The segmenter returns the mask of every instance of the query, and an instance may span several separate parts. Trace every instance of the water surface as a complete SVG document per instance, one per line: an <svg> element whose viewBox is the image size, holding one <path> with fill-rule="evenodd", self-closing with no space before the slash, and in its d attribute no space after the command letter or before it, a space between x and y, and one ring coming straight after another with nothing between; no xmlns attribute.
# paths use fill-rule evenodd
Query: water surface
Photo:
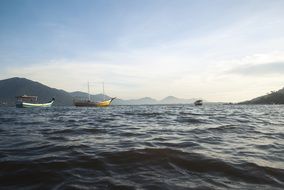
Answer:
<svg viewBox="0 0 284 190"><path fill-rule="evenodd" d="M107 108L86 108L60 107L27 109L5 108L0 108L0 189L284 189L284 106L248 106L226 105L194 107L189 105L161 105L159 106L114 106Z"/></svg>

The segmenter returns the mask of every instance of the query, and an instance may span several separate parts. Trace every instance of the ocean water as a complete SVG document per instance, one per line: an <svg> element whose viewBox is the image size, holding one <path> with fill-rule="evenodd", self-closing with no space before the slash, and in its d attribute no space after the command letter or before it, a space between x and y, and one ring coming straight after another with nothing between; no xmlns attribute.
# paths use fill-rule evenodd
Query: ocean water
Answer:
<svg viewBox="0 0 284 190"><path fill-rule="evenodd" d="M89 108L59 107L31 109L0 108L0 189L155 189L270 189L284 189L284 106L266 106L222 105L195 107L188 105L162 105L158 106L114 106L107 108Z"/></svg>

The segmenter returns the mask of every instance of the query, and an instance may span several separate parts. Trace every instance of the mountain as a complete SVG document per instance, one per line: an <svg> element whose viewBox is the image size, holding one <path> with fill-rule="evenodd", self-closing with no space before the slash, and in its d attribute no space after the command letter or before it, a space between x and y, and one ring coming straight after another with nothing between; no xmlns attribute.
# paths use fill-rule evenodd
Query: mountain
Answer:
<svg viewBox="0 0 284 190"><path fill-rule="evenodd" d="M136 99L126 100L123 102L129 105L145 105L158 104L158 101L152 98L148 97L143 97L145 98Z"/></svg>
<svg viewBox="0 0 284 190"><path fill-rule="evenodd" d="M172 96L169 96L161 100L157 100L149 97L146 97L138 99L123 100L119 99L115 99L113 103L113 104L122 105L149 105L166 104L191 104L197 99L183 99Z"/></svg>
<svg viewBox="0 0 284 190"><path fill-rule="evenodd" d="M138 99L132 99L126 100L120 99L118 98L113 101L113 105L146 105L165 104L191 104L198 99L181 99L173 96L169 96L161 100L157 100L150 97L146 97ZM70 93L73 98L84 99L88 98L88 93L78 91ZM106 99L110 98L109 96L101 94L96 94L98 95L91 95L91 100L95 101L99 101L104 99L103 97L107 98Z"/></svg>
<svg viewBox="0 0 284 190"><path fill-rule="evenodd" d="M38 96L39 101L42 102L47 102L51 100L53 97L57 101L55 101L54 105L72 105L72 97L68 92L49 87L40 83L23 78L19 78L15 77L15 78L6 79L4 80L0 80L0 102L5 102L8 106L12 106L15 105L15 98L16 96L27 95L31 95Z"/></svg>
<svg viewBox="0 0 284 190"><path fill-rule="evenodd" d="M277 91L271 91L269 94L255 98L251 100L242 102L239 104L284 104L284 88L281 89Z"/></svg>
<svg viewBox="0 0 284 190"><path fill-rule="evenodd" d="M73 99L88 99L88 93L77 91L71 93L61 90L49 87L45 85L28 79L15 77L10 79L0 80L0 106L4 104L8 106L15 106L15 96L29 95L38 96L39 102L48 102L54 97L56 101L55 101L54 105L61 106L73 106ZM173 96L169 96L161 100L157 100L150 97L146 97L138 99L125 100L117 98L113 101L113 105L144 105L167 104L189 104L193 103L196 99L183 99L177 98ZM100 101L104 99L109 99L110 97L106 95L100 94L90 95L91 100L96 101Z"/></svg>
<svg viewBox="0 0 284 190"><path fill-rule="evenodd" d="M169 96L159 101L160 104L191 104L198 99L183 99L172 96Z"/></svg>

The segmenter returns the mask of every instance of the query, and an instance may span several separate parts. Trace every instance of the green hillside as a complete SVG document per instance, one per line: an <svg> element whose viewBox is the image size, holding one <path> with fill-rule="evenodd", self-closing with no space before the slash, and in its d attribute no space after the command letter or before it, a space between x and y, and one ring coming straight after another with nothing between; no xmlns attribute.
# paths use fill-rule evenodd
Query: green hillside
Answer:
<svg viewBox="0 0 284 190"><path fill-rule="evenodd" d="M284 88L281 89L275 92L273 91L266 95L258 97L248 101L242 102L240 103L243 104L284 104Z"/></svg>

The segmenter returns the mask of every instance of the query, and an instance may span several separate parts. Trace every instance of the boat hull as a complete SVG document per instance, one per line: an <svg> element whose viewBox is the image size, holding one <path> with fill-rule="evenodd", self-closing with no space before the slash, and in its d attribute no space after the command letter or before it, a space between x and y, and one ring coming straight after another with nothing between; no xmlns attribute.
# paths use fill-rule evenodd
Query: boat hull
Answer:
<svg viewBox="0 0 284 190"><path fill-rule="evenodd" d="M99 102L85 101L74 101L74 105L77 107L106 107L110 106L112 101L113 101L114 98L112 98L112 99Z"/></svg>
<svg viewBox="0 0 284 190"><path fill-rule="evenodd" d="M202 106L204 104L200 103L197 103L193 105L197 106Z"/></svg>
<svg viewBox="0 0 284 190"><path fill-rule="evenodd" d="M55 101L51 101L51 102L41 104L35 103L31 103L21 102L16 104L16 107L19 108L25 108L40 107L51 107L54 102Z"/></svg>
<svg viewBox="0 0 284 190"><path fill-rule="evenodd" d="M203 104L202 100L198 100L194 102L194 105L197 106L202 106Z"/></svg>

